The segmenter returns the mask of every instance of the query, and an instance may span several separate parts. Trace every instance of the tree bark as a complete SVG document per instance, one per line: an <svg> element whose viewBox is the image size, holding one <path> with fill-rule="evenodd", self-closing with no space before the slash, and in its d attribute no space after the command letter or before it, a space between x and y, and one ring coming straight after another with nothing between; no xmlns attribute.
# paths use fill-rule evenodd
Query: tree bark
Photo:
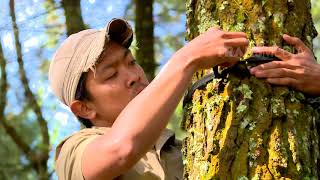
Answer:
<svg viewBox="0 0 320 180"><path fill-rule="evenodd" d="M316 122L319 121L319 114L307 101L307 95L295 91L287 87L273 86L250 75L247 65L239 64L229 69L221 70L215 74L215 79L207 84L205 88L197 89L193 94L192 101L184 104L185 115L182 125L189 135L184 141L183 149L184 177L188 179L278 179L284 178L293 179L301 179L305 178L318 179L320 175L319 139ZM245 31L250 39L250 45L277 45L291 51L294 49L282 41L283 32L300 38L312 49L312 40L317 34L313 25L310 12L310 0L187 0L187 39L190 40L204 32L210 27L217 26L228 31ZM210 70L196 72L193 82L211 72Z"/></svg>
<svg viewBox="0 0 320 180"><path fill-rule="evenodd" d="M155 61L154 52L154 33L153 10L153 0L149 0L145 1L141 0L135 0L135 4L136 8L135 13L135 31L138 48L136 52L136 58L138 62L144 70L146 74L149 81L151 81L155 76L155 71L158 65Z"/></svg>
<svg viewBox="0 0 320 180"><path fill-rule="evenodd" d="M81 12L81 7L80 0L62 0L61 3L62 6L64 10L66 20L66 24L67 34L69 36L82 30L86 29L86 25L84 23Z"/></svg>

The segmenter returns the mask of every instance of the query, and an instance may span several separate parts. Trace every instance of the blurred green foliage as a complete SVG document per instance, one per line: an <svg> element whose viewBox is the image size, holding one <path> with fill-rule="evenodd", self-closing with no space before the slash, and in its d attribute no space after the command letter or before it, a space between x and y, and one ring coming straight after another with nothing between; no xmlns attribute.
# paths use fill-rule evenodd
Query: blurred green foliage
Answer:
<svg viewBox="0 0 320 180"><path fill-rule="evenodd" d="M312 5L312 9L311 10L313 18L314 24L318 32L318 36L315 38L313 42L314 46L314 51L316 58L317 56L318 63L320 63L320 1L318 0L311 0Z"/></svg>

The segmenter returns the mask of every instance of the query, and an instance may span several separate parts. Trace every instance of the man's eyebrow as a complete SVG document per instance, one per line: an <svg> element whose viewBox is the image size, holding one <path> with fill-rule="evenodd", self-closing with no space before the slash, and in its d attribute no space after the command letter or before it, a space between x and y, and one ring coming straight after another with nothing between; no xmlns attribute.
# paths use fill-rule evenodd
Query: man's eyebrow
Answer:
<svg viewBox="0 0 320 180"><path fill-rule="evenodd" d="M123 54L122 59L117 59L110 63L106 63L103 67L102 65L101 72L102 72L111 67L120 60L123 60L127 58L127 56L132 52L128 49L125 49L124 53Z"/></svg>
<svg viewBox="0 0 320 180"><path fill-rule="evenodd" d="M124 54L123 59L126 59L129 54L131 53L130 49L125 49L125 50Z"/></svg>

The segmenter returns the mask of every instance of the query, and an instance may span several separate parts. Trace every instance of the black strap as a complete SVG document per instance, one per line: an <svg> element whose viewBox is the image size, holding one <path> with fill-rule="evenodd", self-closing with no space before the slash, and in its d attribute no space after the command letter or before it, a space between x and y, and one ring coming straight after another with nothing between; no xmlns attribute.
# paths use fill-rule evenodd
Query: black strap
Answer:
<svg viewBox="0 0 320 180"><path fill-rule="evenodd" d="M253 54L252 56L248 58L241 61L239 61L239 63L254 64L261 64L270 62L275 61L280 61L282 60L277 57L272 55L265 55L257 54Z"/></svg>
<svg viewBox="0 0 320 180"><path fill-rule="evenodd" d="M188 90L187 93L184 98L183 102L184 106L186 103L191 101L193 94L194 93L196 89L200 89L204 88L207 84L215 78L221 78L221 74L218 71L218 67L214 67L213 70L213 72L204 76L200 79L195 82ZM272 55L267 55L253 54L252 56L244 60L237 62L240 64L245 64L249 66L255 66L260 64L267 63L273 61L281 61L280 59ZM224 74L229 72L230 71L226 71Z"/></svg>
<svg viewBox="0 0 320 180"><path fill-rule="evenodd" d="M195 82L191 87L191 88L188 89L187 93L184 98L183 103L184 105L192 99L193 93L194 93L196 89L200 89L204 88L207 84L215 78L215 73L213 72L211 73L206 75L200 79Z"/></svg>

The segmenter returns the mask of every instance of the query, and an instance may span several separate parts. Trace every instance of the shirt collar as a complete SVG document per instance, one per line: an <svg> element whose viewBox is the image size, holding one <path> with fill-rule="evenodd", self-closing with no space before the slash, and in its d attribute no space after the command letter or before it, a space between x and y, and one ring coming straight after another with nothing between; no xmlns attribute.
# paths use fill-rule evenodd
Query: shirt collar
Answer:
<svg viewBox="0 0 320 180"><path fill-rule="evenodd" d="M173 131L168 129L164 129L160 136L156 142L155 147L157 155L160 157L161 150L162 150L165 145L174 144L175 136L174 132Z"/></svg>

